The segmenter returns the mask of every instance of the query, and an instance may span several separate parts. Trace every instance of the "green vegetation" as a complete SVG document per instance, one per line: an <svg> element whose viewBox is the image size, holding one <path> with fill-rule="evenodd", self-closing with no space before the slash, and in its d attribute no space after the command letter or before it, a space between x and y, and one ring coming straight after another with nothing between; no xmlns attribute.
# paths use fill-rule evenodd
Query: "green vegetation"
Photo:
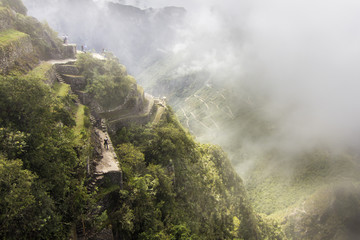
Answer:
<svg viewBox="0 0 360 240"><path fill-rule="evenodd" d="M124 177L123 188L113 184L105 177L98 193L89 194L85 186L86 178L86 166L93 153L90 141L91 131L91 124L89 120L89 110L86 106L74 104L74 95L70 94L70 85L57 83L52 86L45 85L46 74L52 67L48 64L42 64L24 76L29 67L22 69L21 66L38 64L40 59L46 59L61 56L62 50L61 42L46 24L42 24L32 17L25 16L26 10L22 9L21 0L3 0L1 5L13 8L18 14L13 13L11 26L15 29L3 34L3 44L7 44L21 36L29 36L35 51L28 59L20 59L22 63L15 76L0 76L0 239L68 239L78 222L96 232L111 226L116 238L133 239L282 239L283 235L276 223L253 212L240 177L234 171L225 153L217 146L197 144L178 122L170 108L156 119L157 125L133 126L119 130L112 138ZM110 109L124 103L126 98L130 108L144 95L143 89L136 85L135 79L127 74L125 67L121 65L115 57L108 55L105 61L92 58L90 54L80 54L76 65L87 82L86 89L104 109ZM106 211L102 211L95 205L97 201L103 202Z"/></svg>
<svg viewBox="0 0 360 240"><path fill-rule="evenodd" d="M0 238L5 239L64 239L68 238L72 224L78 220L84 212L89 200L84 184L85 176L85 168L86 148L80 148L74 134L75 123L71 98L67 96L57 99L49 86L45 85L42 79L27 75L29 76L0 77L0 128L0 161L1 183Z"/></svg>
<svg viewBox="0 0 360 240"><path fill-rule="evenodd" d="M0 32L0 47L2 48L14 42L19 40L20 39L28 36L27 34L17 31L13 29L9 29L2 32Z"/></svg>
<svg viewBox="0 0 360 240"><path fill-rule="evenodd" d="M79 105L76 113L76 125L75 132L79 134L75 134L78 135L79 135L81 131L84 127L85 113L85 106L83 105Z"/></svg>
<svg viewBox="0 0 360 240"><path fill-rule="evenodd" d="M40 64L26 75L28 75L28 77L40 79L45 79L47 78L46 74L51 70L52 66L53 68L52 64L44 62Z"/></svg>
<svg viewBox="0 0 360 240"><path fill-rule="evenodd" d="M246 81L252 81L244 78L242 82L237 81L238 85L230 84L231 88L222 84L221 79L229 77L224 72L215 77L203 72L193 72L181 74L177 70L182 64L172 55L156 63L137 77L154 95L167 96L182 123L192 131L200 140L221 144L233 161L235 167L244 179L245 186L251 203L257 213L261 213L260 224L281 226L288 239L357 239L360 234L353 225L359 225L359 206L359 187L360 180L358 172L360 171L358 152L353 153L345 149L341 154L339 149L325 149L321 147L303 152L292 153L294 149L301 149L297 142L288 143L280 149L290 146L290 152L282 152L272 148L279 143L274 143L279 135L284 134L277 131L282 121L271 120L267 118L266 109L266 96L261 96L246 88ZM271 116L281 118L284 116Z"/></svg>
<svg viewBox="0 0 360 240"><path fill-rule="evenodd" d="M124 189L112 193L111 197L112 201L108 209L109 218L118 235L127 238L138 236L134 239L267 239L281 239L280 229L275 225L259 224L264 221L253 213L240 178L234 171L224 152L217 146L197 144L178 122L171 111L166 111L166 117L157 126L133 127L120 129L112 138L117 147L117 151L124 178Z"/></svg>
<svg viewBox="0 0 360 240"><path fill-rule="evenodd" d="M55 84L54 82L53 88L56 94L56 96L62 97L66 96L69 92L71 88L70 89L70 85L63 83L56 82Z"/></svg>
<svg viewBox="0 0 360 240"><path fill-rule="evenodd" d="M124 103L126 97L136 82L134 78L128 75L127 74L126 69L123 65L119 64L118 60L113 56L109 55L106 61L101 60L94 58L88 53L84 54L80 54L76 63L76 65L80 71L80 72L85 78L87 82L87 91L95 96L94 97L104 108L109 109L116 107Z"/></svg>
<svg viewBox="0 0 360 240"><path fill-rule="evenodd" d="M3 32L0 32L0 48L8 47L7 52L2 53L4 57L9 56L9 52L16 51L16 48L20 47L20 50L23 50L25 54L21 54L17 56L16 63L9 66L9 69L2 69L4 73L13 73L11 75L22 74L28 71L39 63L39 59L46 60L52 58L58 58L62 56L64 48L61 41L57 36L57 35L46 23L42 24L39 21L32 17L26 16L26 10L21 1L19 0L1 0L1 5L0 18L4 24L0 28Z"/></svg>
<svg viewBox="0 0 360 240"><path fill-rule="evenodd" d="M75 117L76 117L76 123L75 132L75 136L77 136L79 142L81 139L85 140L89 138L90 137L89 128L91 124L90 121L89 116L90 112L88 108L85 106L80 104L77 109Z"/></svg>

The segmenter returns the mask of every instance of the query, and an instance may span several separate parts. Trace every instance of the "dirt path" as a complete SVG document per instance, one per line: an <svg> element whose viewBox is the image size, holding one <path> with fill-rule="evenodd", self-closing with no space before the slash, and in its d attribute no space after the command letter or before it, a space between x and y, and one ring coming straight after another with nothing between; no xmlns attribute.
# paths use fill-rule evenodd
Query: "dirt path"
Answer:
<svg viewBox="0 0 360 240"><path fill-rule="evenodd" d="M47 62L54 65L55 64L59 64L74 63L78 60L76 59L69 58L67 59L63 59L55 60L57 59L46 61ZM102 55L98 53L91 53L92 56L97 59L101 60L105 60L106 58ZM81 51L77 51L78 53L82 53Z"/></svg>
<svg viewBox="0 0 360 240"><path fill-rule="evenodd" d="M101 130L96 128L95 130L98 135L100 139L101 145L102 154L102 158L101 160L96 167L96 172L99 173L106 173L112 171L120 171L120 167L119 167L115 152L114 151L112 143L109 137L106 133ZM109 149L105 149L103 144L106 137L108 138L109 145Z"/></svg>
<svg viewBox="0 0 360 240"><path fill-rule="evenodd" d="M62 59L58 60L52 60L46 61L49 63L53 65L56 64L61 64L72 63L76 62L76 59Z"/></svg>

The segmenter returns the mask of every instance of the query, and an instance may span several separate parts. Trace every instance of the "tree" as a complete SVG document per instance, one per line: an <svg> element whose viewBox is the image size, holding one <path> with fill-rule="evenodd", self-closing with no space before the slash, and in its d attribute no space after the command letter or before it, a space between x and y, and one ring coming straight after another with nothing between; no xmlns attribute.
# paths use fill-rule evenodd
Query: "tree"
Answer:
<svg viewBox="0 0 360 240"><path fill-rule="evenodd" d="M21 160L8 160L0 155L0 235L2 239L8 239L10 238L15 239L16 234L20 231L17 229L25 227L27 218L31 212L33 207L35 204L35 198L32 192L32 186L36 177L34 174L27 170L23 170Z"/></svg>

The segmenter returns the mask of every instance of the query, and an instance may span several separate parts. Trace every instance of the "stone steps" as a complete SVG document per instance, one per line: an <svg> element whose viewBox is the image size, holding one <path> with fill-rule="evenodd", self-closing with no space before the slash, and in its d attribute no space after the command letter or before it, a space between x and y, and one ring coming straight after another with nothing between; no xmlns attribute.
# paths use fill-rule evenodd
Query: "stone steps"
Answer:
<svg viewBox="0 0 360 240"><path fill-rule="evenodd" d="M63 78L61 76L57 71L55 71L55 75L59 83L61 83L65 84L65 82Z"/></svg>
<svg viewBox="0 0 360 240"><path fill-rule="evenodd" d="M56 71L55 70L55 75L59 83L63 84L67 84L64 80L62 76ZM77 96L74 100L76 105L80 105L81 104ZM72 90L71 91L71 87L69 91L70 94L74 94Z"/></svg>

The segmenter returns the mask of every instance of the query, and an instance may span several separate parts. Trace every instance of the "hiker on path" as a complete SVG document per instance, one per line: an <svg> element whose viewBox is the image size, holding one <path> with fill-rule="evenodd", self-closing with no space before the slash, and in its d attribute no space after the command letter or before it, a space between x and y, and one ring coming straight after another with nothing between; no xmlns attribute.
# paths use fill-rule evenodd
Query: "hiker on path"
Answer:
<svg viewBox="0 0 360 240"><path fill-rule="evenodd" d="M105 147L108 151L109 148L108 147L108 140L107 136L104 140L104 149Z"/></svg>

